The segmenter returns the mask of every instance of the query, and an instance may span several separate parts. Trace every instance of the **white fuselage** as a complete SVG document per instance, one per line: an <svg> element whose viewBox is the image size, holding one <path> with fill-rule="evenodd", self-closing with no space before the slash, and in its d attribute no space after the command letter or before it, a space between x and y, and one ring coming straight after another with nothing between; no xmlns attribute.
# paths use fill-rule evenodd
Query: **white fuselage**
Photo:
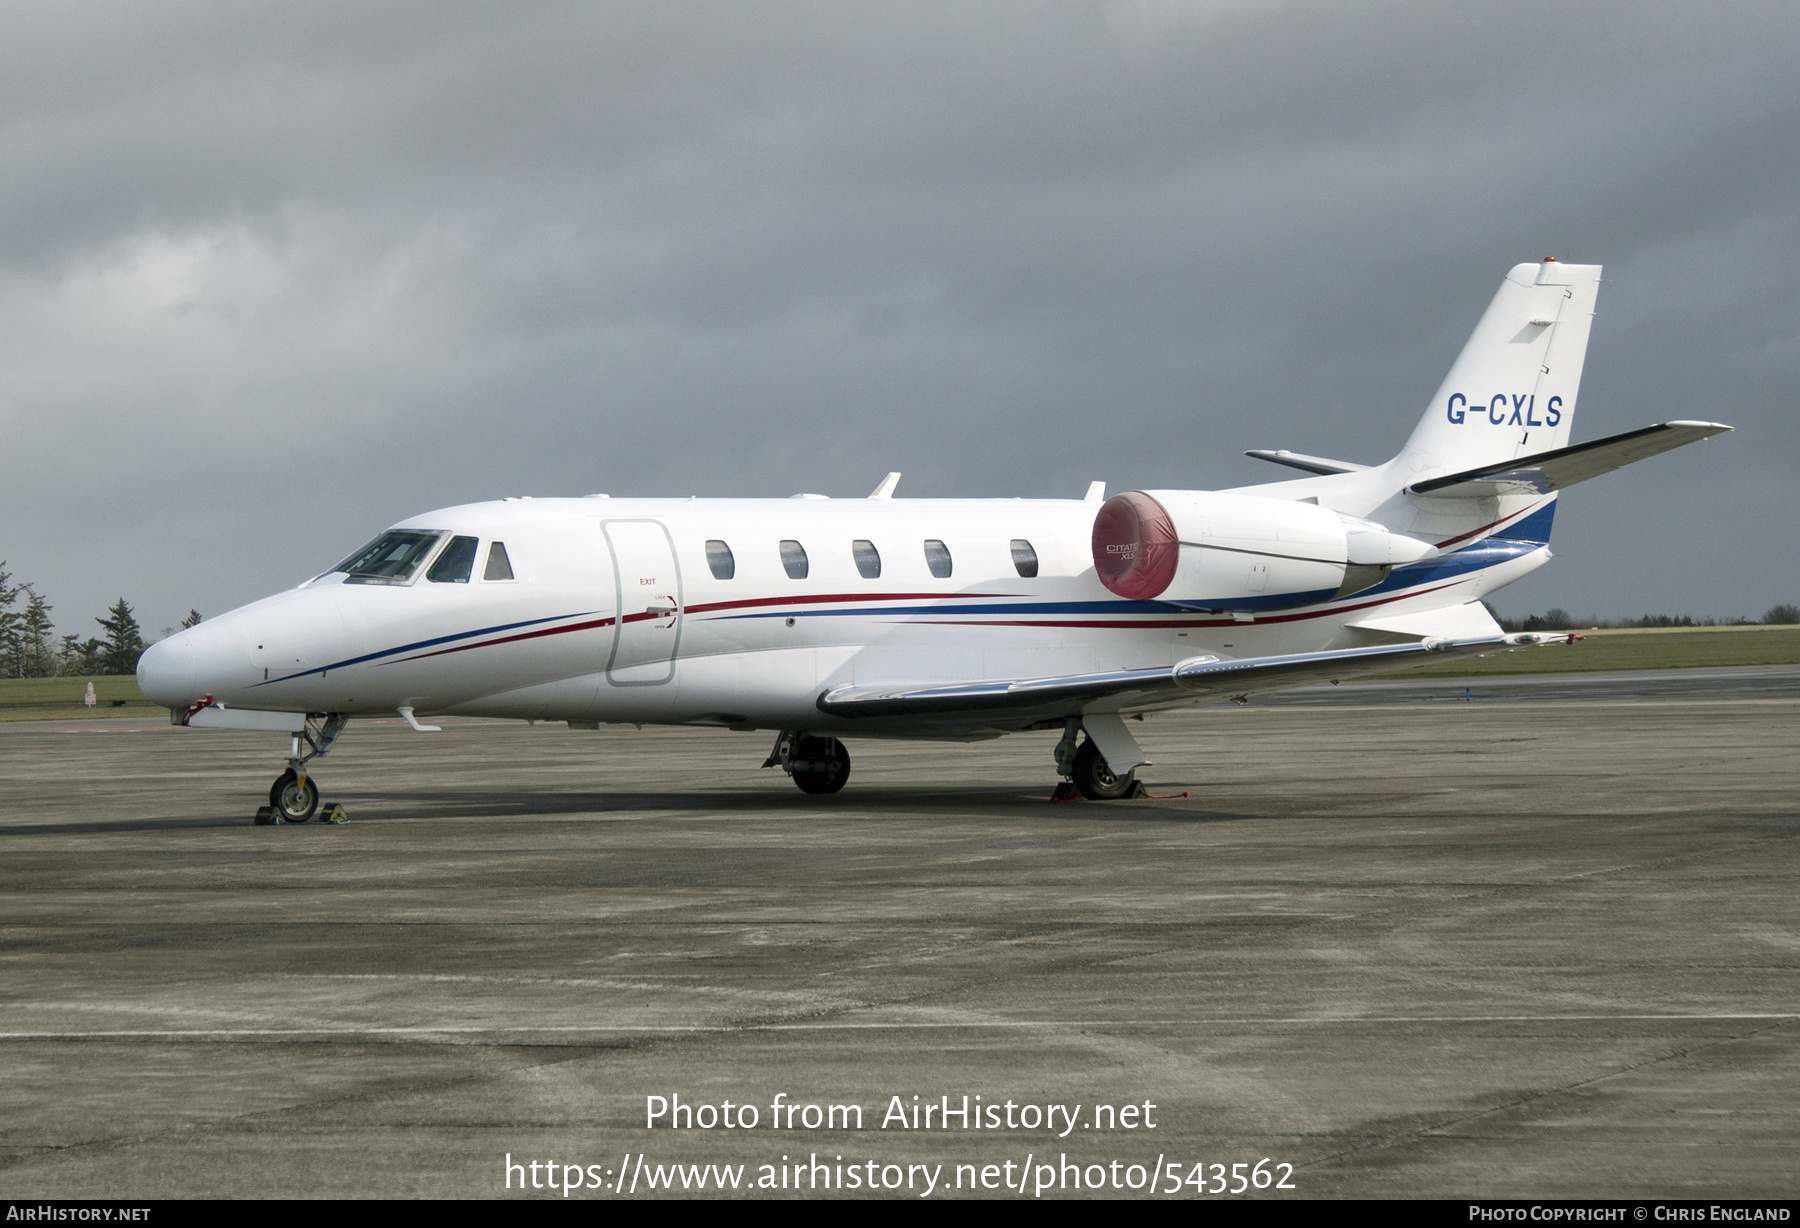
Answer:
<svg viewBox="0 0 1800 1228"><path fill-rule="evenodd" d="M835 686L1052 677L1168 665L1200 655L1263 657L1367 643L1347 621L1466 605L1541 564L1549 555L1541 541L1459 542L1431 561L1408 565L1367 591L1300 604L1246 590L1224 594L1210 607L1121 599L1097 580L1090 542L1099 502L1064 500L613 499L591 497L506 500L444 509L394 526L479 538L479 557L502 541L514 578L488 580L477 565L465 583L427 579L428 559L405 582L358 582L337 571L196 626L151 648L139 673L146 695L175 709L210 698L227 707L346 714L436 713L590 722L667 723L899 736L984 737L1018 728L977 716L958 722L844 721L818 709L820 693ZM802 579L784 567L782 542L799 542L808 564ZM729 546L733 574L716 579L707 542ZM852 549L857 541L874 547L880 574L865 576ZM1546 514L1548 499L1509 507L1506 521ZM932 574L926 541L949 553L950 575ZM1029 543L1037 574L1021 575L1013 543Z"/></svg>

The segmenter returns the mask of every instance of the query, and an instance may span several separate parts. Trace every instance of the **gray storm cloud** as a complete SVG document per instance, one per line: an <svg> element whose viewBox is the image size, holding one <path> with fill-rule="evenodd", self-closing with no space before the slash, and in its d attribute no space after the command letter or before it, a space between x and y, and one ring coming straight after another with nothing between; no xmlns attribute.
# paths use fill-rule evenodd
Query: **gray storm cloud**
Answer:
<svg viewBox="0 0 1800 1228"><path fill-rule="evenodd" d="M1800 11L1789 5L1560 4L1490 11L1422 4L742 5L8 5L0 72L0 557L52 597L61 629L77 629L122 592L157 629L196 605L210 614L306 578L393 520L437 506L514 493L862 495L890 468L906 471L902 495L1078 495L1092 477L1127 486L1227 486L1278 476L1240 452L1275 446L1375 462L1401 442L1509 265L1549 254L1607 265L1575 434L1579 440L1678 416L1723 419L1741 432L1566 493L1551 567L1501 595L1501 607L1748 614L1796 596L1796 395L1800 377Z"/></svg>

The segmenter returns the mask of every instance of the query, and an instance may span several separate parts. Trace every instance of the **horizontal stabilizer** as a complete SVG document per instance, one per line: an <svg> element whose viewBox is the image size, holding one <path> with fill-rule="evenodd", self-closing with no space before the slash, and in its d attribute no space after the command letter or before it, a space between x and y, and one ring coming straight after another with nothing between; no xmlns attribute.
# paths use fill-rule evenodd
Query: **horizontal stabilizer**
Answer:
<svg viewBox="0 0 1800 1228"><path fill-rule="evenodd" d="M1411 494L1458 498L1486 498L1510 494L1546 494L1601 475L1646 458L1734 429L1723 424L1693 421L1674 421L1551 451L1500 462L1416 483L1408 488Z"/></svg>
<svg viewBox="0 0 1800 1228"><path fill-rule="evenodd" d="M1296 453L1284 450L1249 450L1244 455L1320 475L1339 474L1366 470L1369 466Z"/></svg>
<svg viewBox="0 0 1800 1228"><path fill-rule="evenodd" d="M1199 656L1171 666L1024 680L919 685L841 686L821 693L815 705L828 715L851 718L868 717L966 716L984 714L1059 716L1081 712L1088 704L1101 704L1097 711L1122 711L1190 698L1220 699L1434 663L1450 657L1479 654L1566 640L1566 635L1494 634L1456 640L1431 638L1416 642L1233 660Z"/></svg>

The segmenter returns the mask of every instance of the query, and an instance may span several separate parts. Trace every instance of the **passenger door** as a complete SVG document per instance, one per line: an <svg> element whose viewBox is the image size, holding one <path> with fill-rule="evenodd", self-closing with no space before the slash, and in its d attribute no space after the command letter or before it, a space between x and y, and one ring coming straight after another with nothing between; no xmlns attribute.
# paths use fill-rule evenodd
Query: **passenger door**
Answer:
<svg viewBox="0 0 1800 1228"><path fill-rule="evenodd" d="M652 686L673 680L683 620L681 579L672 539L663 524L653 520L605 520L601 526L613 558L617 615L613 647L605 672L614 686Z"/></svg>

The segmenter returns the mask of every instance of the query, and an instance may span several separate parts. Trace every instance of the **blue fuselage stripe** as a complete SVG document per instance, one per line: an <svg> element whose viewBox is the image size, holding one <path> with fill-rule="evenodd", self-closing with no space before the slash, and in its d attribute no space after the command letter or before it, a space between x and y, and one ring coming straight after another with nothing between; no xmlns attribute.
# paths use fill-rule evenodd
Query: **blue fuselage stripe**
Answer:
<svg viewBox="0 0 1800 1228"><path fill-rule="evenodd" d="M584 616L582 613L547 617L497 625L423 640L343 660L293 673L256 684L257 687L368 662L423 648L428 648L499 632Z"/></svg>

